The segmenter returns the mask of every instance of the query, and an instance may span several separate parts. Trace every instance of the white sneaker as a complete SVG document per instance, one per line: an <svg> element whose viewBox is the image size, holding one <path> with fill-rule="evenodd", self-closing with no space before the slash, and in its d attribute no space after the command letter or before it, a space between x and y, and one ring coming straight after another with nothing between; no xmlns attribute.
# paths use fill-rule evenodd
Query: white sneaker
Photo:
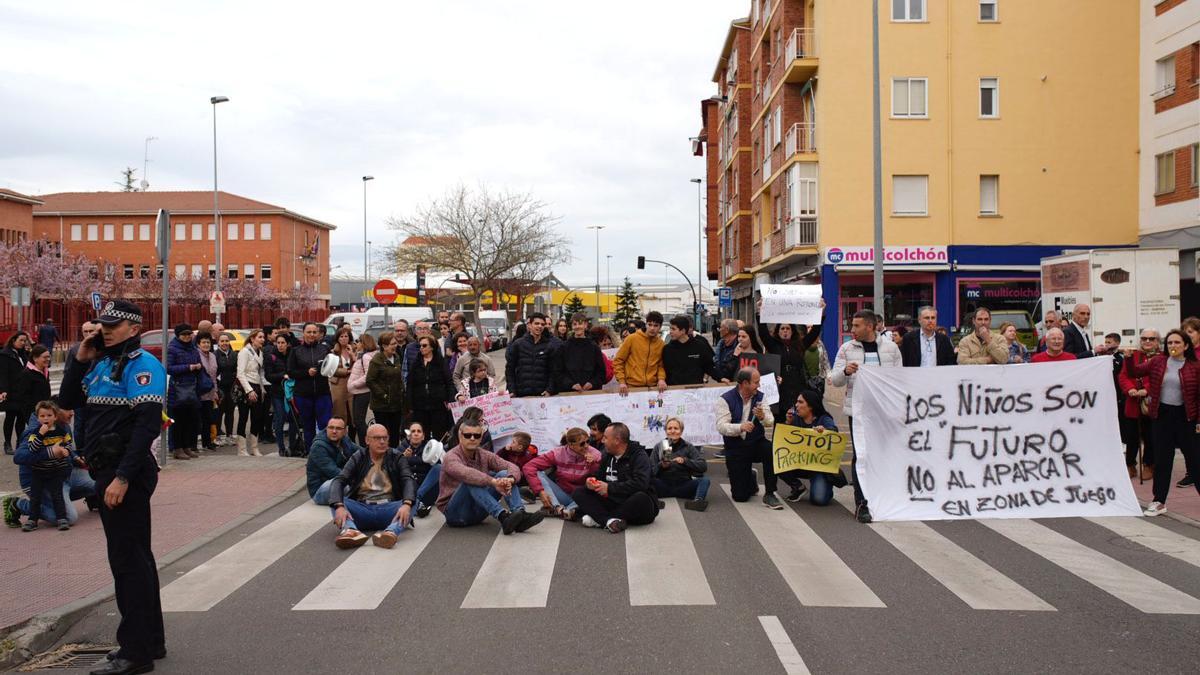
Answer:
<svg viewBox="0 0 1200 675"><path fill-rule="evenodd" d="M1144 510L1144 515L1150 517L1156 516L1166 512L1165 504L1155 501L1150 503L1148 507Z"/></svg>
<svg viewBox="0 0 1200 675"><path fill-rule="evenodd" d="M600 528L601 526L598 522L593 519L590 515L584 515L581 520L582 525L586 527L596 528Z"/></svg>

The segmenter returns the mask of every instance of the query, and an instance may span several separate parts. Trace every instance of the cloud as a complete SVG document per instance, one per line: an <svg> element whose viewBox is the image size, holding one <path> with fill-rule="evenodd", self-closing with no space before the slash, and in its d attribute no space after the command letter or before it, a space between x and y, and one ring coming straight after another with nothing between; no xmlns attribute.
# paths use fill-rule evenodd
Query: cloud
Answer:
<svg viewBox="0 0 1200 675"><path fill-rule="evenodd" d="M382 226L386 216L403 214L460 181L531 192L562 217L562 230L573 240L576 259L559 264L555 272L570 284L588 285L595 277L595 242L588 225L601 224L601 265L612 254L612 276L662 282L658 270L636 271L636 255L670 260L695 276L697 207L693 177L703 175L703 160L691 156L687 138L700 129L699 100L715 92L710 79L729 21L745 11L745 1L698 0L620 1L597 3L474 0L436 3L174 2L91 3L83 1L47 3L0 2L0 97L6 109L0 164L0 185L27 192L110 189L124 166L142 167L144 139L153 135L148 171L151 190L212 188L212 94L231 97L217 109L221 189L274 203L340 226L331 243L332 262L351 274L361 271L363 173L377 177L368 187L368 237L379 244L395 236Z"/></svg>

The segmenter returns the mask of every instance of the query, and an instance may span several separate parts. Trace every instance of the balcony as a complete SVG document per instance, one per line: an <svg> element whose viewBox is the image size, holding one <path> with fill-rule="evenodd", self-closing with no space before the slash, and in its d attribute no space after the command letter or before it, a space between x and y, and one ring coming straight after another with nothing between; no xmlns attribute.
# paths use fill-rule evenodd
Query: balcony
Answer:
<svg viewBox="0 0 1200 675"><path fill-rule="evenodd" d="M817 152L815 123L807 122L793 124L785 134L785 161L798 154L812 154Z"/></svg>
<svg viewBox="0 0 1200 675"><path fill-rule="evenodd" d="M818 220L815 216L789 218L784 234L784 243L785 249L800 247L814 246L817 244Z"/></svg>
<svg viewBox="0 0 1200 675"><path fill-rule="evenodd" d="M818 57L816 35L815 29L809 28L797 28L792 33L786 43L784 58L786 69L785 81L791 83L801 83L811 78L816 72L818 65Z"/></svg>

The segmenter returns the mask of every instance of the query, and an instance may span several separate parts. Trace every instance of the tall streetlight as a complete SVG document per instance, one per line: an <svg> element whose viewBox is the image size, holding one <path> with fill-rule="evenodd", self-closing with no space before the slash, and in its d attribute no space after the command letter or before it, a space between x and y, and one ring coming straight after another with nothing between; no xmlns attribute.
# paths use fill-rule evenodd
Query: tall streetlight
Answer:
<svg viewBox="0 0 1200 675"><path fill-rule="evenodd" d="M611 261L612 255L606 255L606 283L605 288L611 295Z"/></svg>
<svg viewBox="0 0 1200 675"><path fill-rule="evenodd" d="M369 248L367 238L367 182L375 179L369 175L362 176L363 186L363 209L364 227L363 231L364 243L364 274L363 278L364 284L364 297L366 289L369 287Z"/></svg>
<svg viewBox="0 0 1200 675"><path fill-rule="evenodd" d="M600 231L606 227L602 225L593 225L586 228L596 230L596 285L595 283L596 293L597 320L599 320L602 312L600 302L599 267L600 252L599 251L599 237Z"/></svg>
<svg viewBox="0 0 1200 675"><path fill-rule="evenodd" d="M217 129L216 106L220 103L228 102L230 98L223 96L214 96L209 99L213 109L213 162L214 184L213 190L214 206L214 223L216 230L216 235L214 244L216 269L215 282L215 289L218 293L221 289L222 259L223 229L220 221L218 183L217 142ZM217 322L221 322L221 314L217 312L216 317Z"/></svg>
<svg viewBox="0 0 1200 675"><path fill-rule="evenodd" d="M704 227L703 221L702 198L702 189L703 180L700 178L694 178L689 180L697 186L698 230L698 255L697 290L702 292L703 268L703 244L702 240ZM694 326L695 330L700 331L701 327L700 323L701 319L700 304L699 306L698 299L694 309L695 322Z"/></svg>

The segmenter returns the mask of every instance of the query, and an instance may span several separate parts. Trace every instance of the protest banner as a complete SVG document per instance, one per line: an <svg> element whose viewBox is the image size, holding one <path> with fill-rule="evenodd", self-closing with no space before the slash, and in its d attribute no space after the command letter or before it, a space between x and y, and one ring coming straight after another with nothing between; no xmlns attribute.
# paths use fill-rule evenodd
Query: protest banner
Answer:
<svg viewBox="0 0 1200 675"><path fill-rule="evenodd" d="M774 354L747 352L739 355L739 368L753 367L762 375L779 373L781 369L781 356Z"/></svg>
<svg viewBox="0 0 1200 675"><path fill-rule="evenodd" d="M823 310L821 306L821 285L803 285L765 284L760 287L762 303L759 314L761 323L784 323L808 325L821 323Z"/></svg>
<svg viewBox="0 0 1200 675"><path fill-rule="evenodd" d="M515 410L511 396L508 392L493 392L468 399L462 402L451 403L450 408L454 422L457 422L467 407L475 406L481 408L485 420L494 440L505 438L522 428L522 420Z"/></svg>
<svg viewBox="0 0 1200 675"><path fill-rule="evenodd" d="M660 394L656 389L631 390L627 396L611 393L589 393L548 397L527 397L512 399L514 409L523 422L521 428L531 434L533 441L540 449L558 446L562 434L571 427L587 428L587 419L602 412L613 421L625 423L630 429L631 437L648 448L665 437L665 422L670 417L679 417L685 424L684 438L696 445L719 445L723 440L716 430L716 400L733 386L729 384L713 384L699 387L672 388ZM770 405L779 401L778 387L773 378L763 377L760 384L765 404Z"/></svg>
<svg viewBox="0 0 1200 675"><path fill-rule="evenodd" d="M772 441L774 472L779 473L794 470L807 470L834 474L838 473L842 457L847 447L848 439L846 434L831 431L819 432L809 429L782 424L776 424Z"/></svg>
<svg viewBox="0 0 1200 675"><path fill-rule="evenodd" d="M964 366L941 368L862 368L857 373L852 408L858 475L875 520L915 520L1138 515L1142 514L1125 469L1118 425L1111 356L1043 364Z"/></svg>

